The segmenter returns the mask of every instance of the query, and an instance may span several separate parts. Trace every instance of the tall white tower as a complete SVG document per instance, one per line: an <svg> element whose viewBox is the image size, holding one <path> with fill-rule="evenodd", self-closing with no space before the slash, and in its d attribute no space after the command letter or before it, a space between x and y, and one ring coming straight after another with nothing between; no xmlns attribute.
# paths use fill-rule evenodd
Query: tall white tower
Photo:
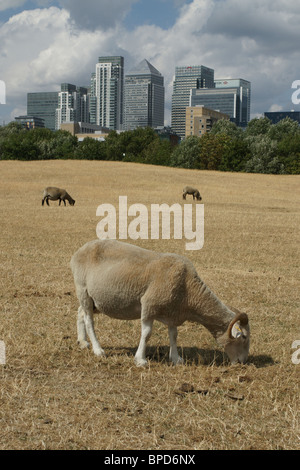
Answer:
<svg viewBox="0 0 300 470"><path fill-rule="evenodd" d="M93 76L94 84L95 103L93 112L95 116L91 116L91 121L95 121L95 124L115 130L121 130L123 125L123 99L124 77L124 58L120 56L113 56L111 57L99 57L98 63L96 65L96 72Z"/></svg>

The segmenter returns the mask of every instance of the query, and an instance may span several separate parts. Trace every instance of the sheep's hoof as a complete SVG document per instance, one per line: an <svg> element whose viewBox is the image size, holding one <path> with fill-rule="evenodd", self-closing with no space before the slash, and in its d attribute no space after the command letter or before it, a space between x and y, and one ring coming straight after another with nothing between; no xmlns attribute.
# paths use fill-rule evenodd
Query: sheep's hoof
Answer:
<svg viewBox="0 0 300 470"><path fill-rule="evenodd" d="M79 341L78 340L78 344L80 348L81 349L85 349L89 347L89 343L87 341L83 340Z"/></svg>
<svg viewBox="0 0 300 470"><path fill-rule="evenodd" d="M184 363L184 361L182 357L178 356L177 361L176 360L175 365L180 365Z"/></svg>
<svg viewBox="0 0 300 470"><path fill-rule="evenodd" d="M170 359L174 366L175 365L180 365L184 363L184 361L182 357L178 356L177 358L172 358L174 359L170 358Z"/></svg>
<svg viewBox="0 0 300 470"><path fill-rule="evenodd" d="M100 347L95 347L97 348L93 348L93 350L94 354L98 357L104 357L106 356L104 350Z"/></svg>
<svg viewBox="0 0 300 470"><path fill-rule="evenodd" d="M143 367L147 366L148 362L146 359L139 358L135 358L135 360L134 360L137 367Z"/></svg>

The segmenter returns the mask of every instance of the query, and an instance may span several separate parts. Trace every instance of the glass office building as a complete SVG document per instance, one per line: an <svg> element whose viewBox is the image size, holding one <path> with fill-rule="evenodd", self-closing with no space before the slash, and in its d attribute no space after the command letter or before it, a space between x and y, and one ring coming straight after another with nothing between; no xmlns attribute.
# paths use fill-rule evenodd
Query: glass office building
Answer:
<svg viewBox="0 0 300 470"><path fill-rule="evenodd" d="M276 112L265 112L263 116L271 120L272 124L276 124L282 120L282 119L289 118L293 120L294 120L300 124L300 111L280 111Z"/></svg>
<svg viewBox="0 0 300 470"><path fill-rule="evenodd" d="M39 92L35 93L27 93L27 116L34 116L43 119L45 127L55 131L56 111L58 104L58 92Z"/></svg>
<svg viewBox="0 0 300 470"><path fill-rule="evenodd" d="M185 129L186 107L190 106L190 97L191 89L197 90L199 89L214 88L214 70L202 65L197 66L178 66L175 70L175 79L173 83L172 105L171 122L171 126L174 132L182 138L185 138Z"/></svg>
<svg viewBox="0 0 300 470"><path fill-rule="evenodd" d="M29 116L25 115L26 116L21 116L15 117L15 121L22 125L22 127L23 127L29 130L32 129L40 128L44 128L45 127L44 122L45 121L41 118L33 116Z"/></svg>
<svg viewBox="0 0 300 470"><path fill-rule="evenodd" d="M250 119L251 91L251 83L242 79L231 79L223 80L215 80L215 88L211 89L196 89L191 90L190 99L190 106L203 106L229 115L231 121L235 123L237 126L246 127Z"/></svg>
<svg viewBox="0 0 300 470"><path fill-rule="evenodd" d="M164 105L165 101L164 78L158 70L146 60L143 60L132 70L125 76L125 130L132 130L141 127L145 127L149 126L155 128L164 125Z"/></svg>

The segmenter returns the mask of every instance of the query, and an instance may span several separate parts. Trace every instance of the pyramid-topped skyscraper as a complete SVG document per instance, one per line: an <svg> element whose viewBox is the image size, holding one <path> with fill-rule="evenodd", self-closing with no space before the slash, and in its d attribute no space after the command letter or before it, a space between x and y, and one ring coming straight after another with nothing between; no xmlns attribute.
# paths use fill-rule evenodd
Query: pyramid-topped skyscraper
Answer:
<svg viewBox="0 0 300 470"><path fill-rule="evenodd" d="M145 58L129 72L125 75L125 130L132 130L138 127L145 127L149 126L153 128L159 127L164 125L164 79L160 72L151 64Z"/></svg>

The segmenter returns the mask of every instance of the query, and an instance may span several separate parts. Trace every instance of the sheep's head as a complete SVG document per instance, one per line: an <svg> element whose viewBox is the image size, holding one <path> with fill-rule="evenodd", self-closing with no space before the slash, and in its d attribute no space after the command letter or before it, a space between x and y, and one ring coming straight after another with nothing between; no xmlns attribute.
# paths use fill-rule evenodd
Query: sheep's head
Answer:
<svg viewBox="0 0 300 470"><path fill-rule="evenodd" d="M246 313L239 312L237 309L230 308L236 315L230 323L228 327L227 331L224 336L224 347L225 351L229 358L232 364L238 363L245 363L248 357L250 341L250 330L248 317Z"/></svg>

